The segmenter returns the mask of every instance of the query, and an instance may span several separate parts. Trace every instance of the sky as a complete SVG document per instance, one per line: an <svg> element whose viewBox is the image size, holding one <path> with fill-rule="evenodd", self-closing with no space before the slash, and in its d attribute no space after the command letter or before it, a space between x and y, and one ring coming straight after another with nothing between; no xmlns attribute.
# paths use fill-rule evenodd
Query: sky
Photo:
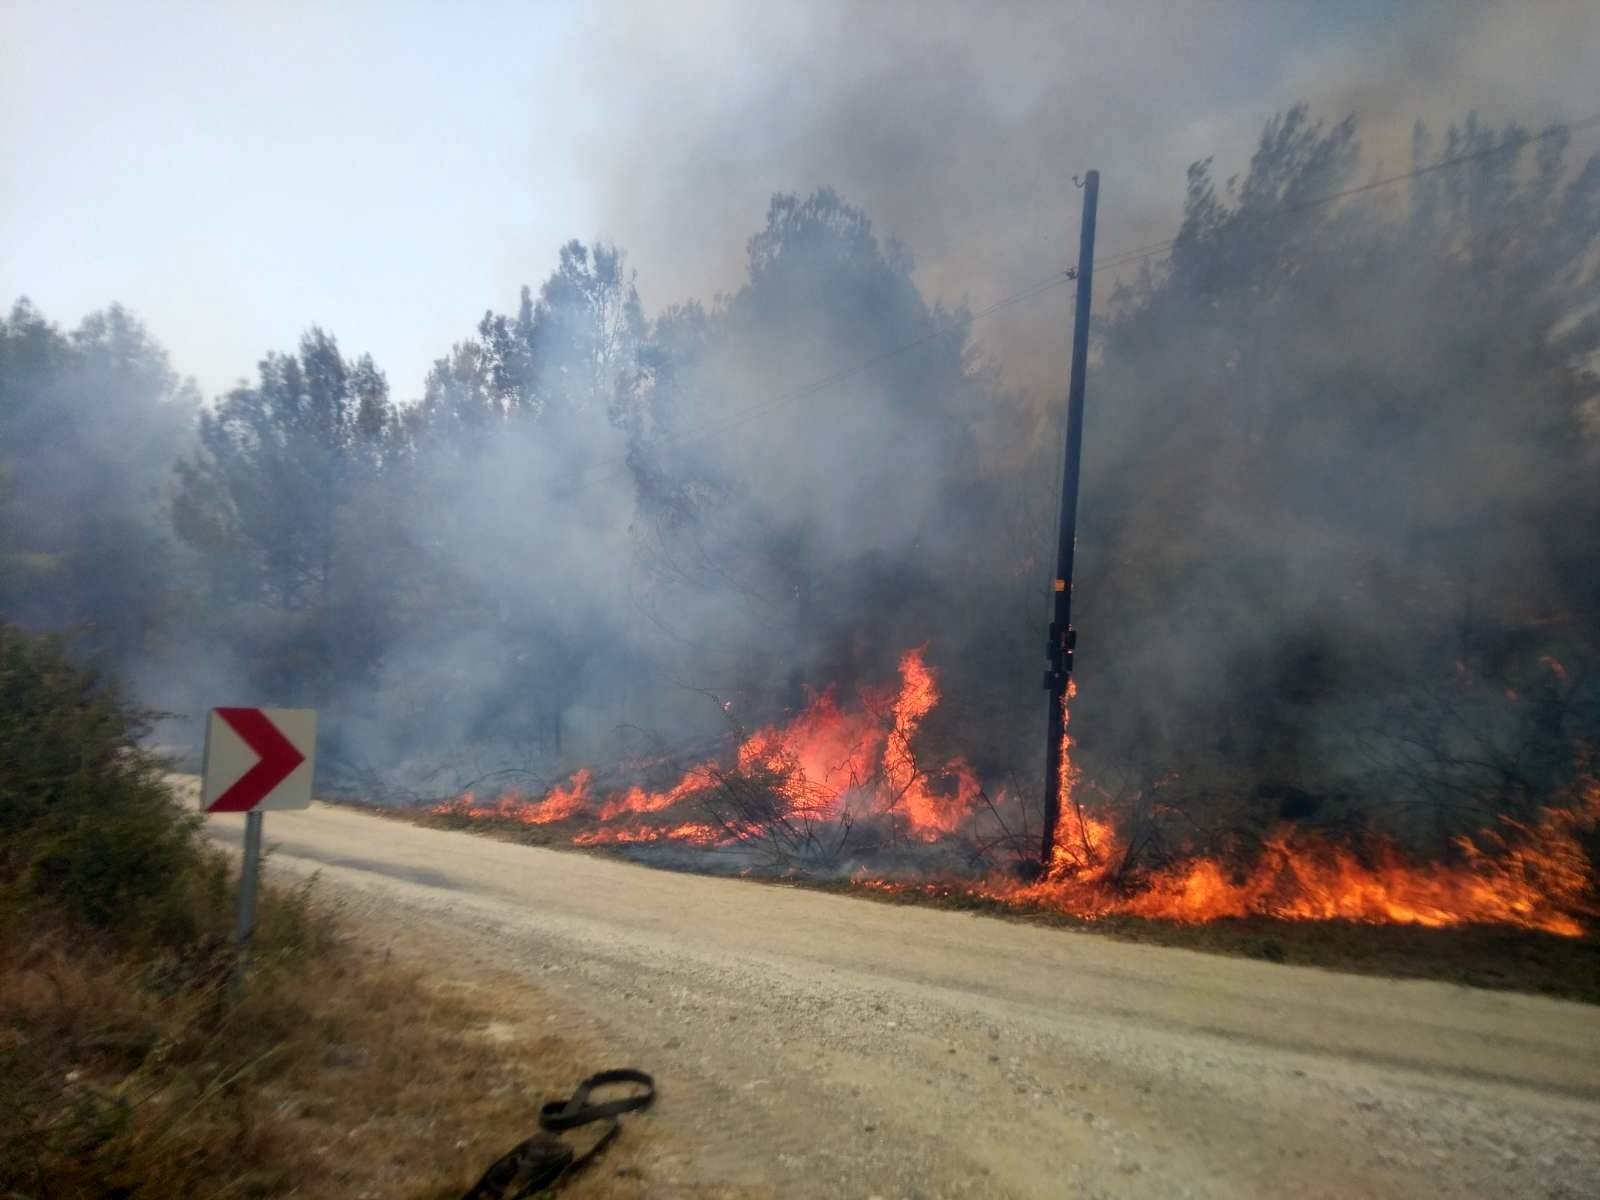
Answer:
<svg viewBox="0 0 1600 1200"><path fill-rule="evenodd" d="M418 396L428 363L470 332L485 309L514 310L519 285L540 283L567 238L606 239L626 249L649 308L738 286L747 238L761 226L770 195L830 184L906 242L928 295L979 307L1072 264L1079 209L1071 177L1093 166L1102 172L1101 258L1172 234L1188 162L1214 155L1221 175L1243 170L1263 121L1301 99L1330 121L1354 111L1384 172L1407 169L1412 121L1444 122L1474 108L1493 123L1577 120L1600 112L1592 52L1600 43L1600 6L1588 0L1295 3L1290 0L1128 0L1122 3L691 3L189 3L9 0L0 19L0 303L24 295L63 325L115 300L133 309L209 396L250 375L265 351L290 349L312 323L331 330L347 354L372 353L401 400ZM1066 288L1001 313L978 330L999 367L1024 386L1064 376Z"/></svg>

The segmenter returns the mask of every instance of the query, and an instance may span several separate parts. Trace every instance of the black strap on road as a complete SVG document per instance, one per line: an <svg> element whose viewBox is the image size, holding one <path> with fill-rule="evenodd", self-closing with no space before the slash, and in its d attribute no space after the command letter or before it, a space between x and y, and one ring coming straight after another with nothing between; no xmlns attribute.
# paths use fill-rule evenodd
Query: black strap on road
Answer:
<svg viewBox="0 0 1600 1200"><path fill-rule="evenodd" d="M656 1093L653 1078L645 1072L628 1067L600 1072L583 1081L569 1100L548 1102L542 1106L539 1119L541 1128L548 1131L559 1131L578 1127L596 1120L643 1108L651 1103ZM634 1083L645 1087L643 1092L592 1105L588 1099L595 1088L622 1083Z"/></svg>
<svg viewBox="0 0 1600 1200"><path fill-rule="evenodd" d="M566 1174L585 1165L616 1136L620 1129L619 1114L648 1107L656 1095L654 1079L647 1073L629 1067L598 1072L583 1081L568 1100L546 1102L541 1108L539 1118L540 1130L496 1161L461 1200L523 1200L559 1182ZM554 1134L598 1121L606 1121L607 1129L581 1156ZM628 1083L641 1085L644 1090L612 1100L592 1104L589 1097L595 1088ZM507 1196L508 1187L518 1189Z"/></svg>

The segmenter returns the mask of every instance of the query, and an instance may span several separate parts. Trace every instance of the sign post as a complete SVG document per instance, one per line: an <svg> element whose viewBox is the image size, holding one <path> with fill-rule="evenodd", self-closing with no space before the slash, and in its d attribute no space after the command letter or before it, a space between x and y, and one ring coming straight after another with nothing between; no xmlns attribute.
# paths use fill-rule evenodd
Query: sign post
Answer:
<svg viewBox="0 0 1600 1200"><path fill-rule="evenodd" d="M253 936L265 810L305 809L310 806L316 719L314 709L213 708L207 723L201 807L207 813L244 813L246 818L236 937L242 966Z"/></svg>
<svg viewBox="0 0 1600 1200"><path fill-rule="evenodd" d="M264 821L264 815L256 811L246 813L236 933L236 943L242 956L247 954L255 923L256 896Z"/></svg>

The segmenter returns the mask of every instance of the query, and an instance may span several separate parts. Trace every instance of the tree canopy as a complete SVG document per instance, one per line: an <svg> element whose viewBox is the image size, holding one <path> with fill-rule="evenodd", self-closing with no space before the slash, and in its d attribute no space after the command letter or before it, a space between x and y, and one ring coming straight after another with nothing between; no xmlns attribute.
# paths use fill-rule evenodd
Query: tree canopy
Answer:
<svg viewBox="0 0 1600 1200"><path fill-rule="evenodd" d="M0 596L8 616L30 626L87 625L89 649L178 684L158 701L195 712L222 681L243 698L323 707L330 765L403 764L411 774L505 768L546 779L586 761L707 738L725 715L699 695L712 690L752 722L776 717L812 688L886 678L901 650L926 643L947 697L921 736L964 750L987 779L1035 777L1044 694L1037 687L1059 456L1058 399L1013 393L975 338L971 314L924 297L908 251L832 190L774 197L732 292L647 313L621 250L571 240L548 276L438 357L416 395L395 398L380 367L313 327L293 352L268 352L254 380L204 406L134 319L114 306L65 334L21 301L0 325L0 401L5 519ZM1418 127L1414 160L1463 159L1399 186L1369 187L1355 121L1325 124L1298 107L1269 122L1244 177L1219 181L1208 161L1190 168L1179 236L1096 320L1079 541L1080 702L1072 723L1084 770L1111 794L1143 793L1161 779L1183 820L1238 830L1281 818L1388 825L1441 842L1482 811L1524 812L1571 786L1579 746L1600 729L1591 667L1600 638L1600 476L1595 469L1600 333L1600 158L1576 162L1563 135L1466 121L1437 140ZM171 653L176 629L205 671Z"/></svg>

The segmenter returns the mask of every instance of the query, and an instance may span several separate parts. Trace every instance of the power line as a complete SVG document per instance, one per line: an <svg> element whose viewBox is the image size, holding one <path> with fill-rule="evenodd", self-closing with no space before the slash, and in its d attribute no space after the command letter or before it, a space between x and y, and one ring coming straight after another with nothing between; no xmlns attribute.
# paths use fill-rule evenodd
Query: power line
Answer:
<svg viewBox="0 0 1600 1200"><path fill-rule="evenodd" d="M1480 150L1455 156L1403 173L1343 189L1284 207L1283 212L1299 212L1339 200L1381 189L1426 175L1514 151L1519 151L1534 143L1580 131L1600 124L1600 113L1571 123L1553 125L1537 133L1527 134L1518 139ZM1095 266L1097 270L1153 256L1175 247L1178 238L1174 237L1157 243L1148 243L1144 246L1114 253L1103 259L1096 255Z"/></svg>
<svg viewBox="0 0 1600 1200"><path fill-rule="evenodd" d="M713 438L759 415L827 391L845 381L939 339L960 331L961 325L918 336L774 398L742 408L720 422L676 443L681 448ZM1282 211L1296 212L1399 184L1429 174L1522 149L1532 144L1600 125L1600 112L1577 121L1551 126L1539 132L1492 147L1447 158L1410 171L1346 188L1285 207ZM970 324L1077 278L1076 267L1068 267L967 315ZM1178 236L1094 259L1096 271L1161 254L1177 245ZM626 458L606 464L621 468L626 466Z"/></svg>
<svg viewBox="0 0 1600 1200"><path fill-rule="evenodd" d="M1574 132L1600 123L1600 113L1575 122L1553 125L1537 133L1524 135L1519 139L1474 152L1456 156L1395 176L1340 190L1290 207L1289 211L1298 211L1413 179L1417 177L1500 154L1522 149L1534 143Z"/></svg>

